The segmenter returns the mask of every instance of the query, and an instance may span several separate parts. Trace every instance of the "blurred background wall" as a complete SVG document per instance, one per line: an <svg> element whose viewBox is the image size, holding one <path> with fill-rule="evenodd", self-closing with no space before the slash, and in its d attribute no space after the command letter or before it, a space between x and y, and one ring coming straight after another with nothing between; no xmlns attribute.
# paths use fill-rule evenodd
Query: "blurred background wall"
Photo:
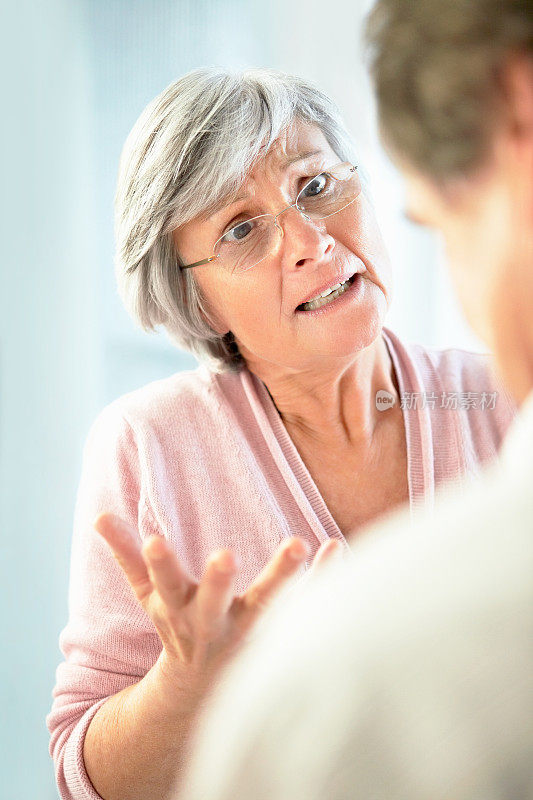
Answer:
<svg viewBox="0 0 533 800"><path fill-rule="evenodd" d="M146 103L176 77L197 66L214 65L231 67L266 66L294 72L315 81L341 105L372 183L376 206L396 269L396 295L388 325L405 337L431 345L480 349L457 310L443 272L438 242L403 219L402 184L378 145L360 43L361 20L369 3L356 0L161 0L20 0L4 4L0 28L4 110L1 128L2 224L0 311L0 523L3 653L1 664L0 795L11 800L52 800L56 793L44 719L50 705L55 668L60 658L56 639L67 617L67 589L71 523L83 443L88 427L101 407L117 396L151 380L194 365L193 358L172 348L163 335L149 336L135 329L121 306L114 287L113 266L112 202L119 154L126 135Z"/></svg>

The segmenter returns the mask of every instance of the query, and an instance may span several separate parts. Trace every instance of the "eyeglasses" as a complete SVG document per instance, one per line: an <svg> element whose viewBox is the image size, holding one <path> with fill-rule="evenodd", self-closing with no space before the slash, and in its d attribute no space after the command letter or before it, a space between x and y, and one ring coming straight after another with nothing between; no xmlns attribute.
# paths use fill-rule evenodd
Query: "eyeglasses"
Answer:
<svg viewBox="0 0 533 800"><path fill-rule="evenodd" d="M180 265L180 269L184 270L216 261L224 268L233 273L247 271L276 251L283 234L283 230L277 220L280 215L291 208L295 208L306 220L323 220L343 210L357 199L362 189L356 166L347 162L343 162L315 176L299 192L295 202L286 207L276 215L264 214L240 222L222 235L214 244L212 256L188 265Z"/></svg>

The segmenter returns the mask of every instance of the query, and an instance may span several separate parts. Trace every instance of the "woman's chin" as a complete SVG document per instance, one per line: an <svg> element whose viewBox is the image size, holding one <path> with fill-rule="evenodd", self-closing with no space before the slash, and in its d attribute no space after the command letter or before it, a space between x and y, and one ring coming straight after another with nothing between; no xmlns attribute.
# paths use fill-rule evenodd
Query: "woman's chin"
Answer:
<svg viewBox="0 0 533 800"><path fill-rule="evenodd" d="M318 339L312 348L308 342L305 349L293 350L291 358L287 347L278 351L281 357L276 359L289 369L294 370L326 369L336 364L341 367L355 358L357 354L372 346L380 336L383 328L383 322L379 318L375 318L358 325L356 330L339 330L337 336Z"/></svg>
<svg viewBox="0 0 533 800"><path fill-rule="evenodd" d="M368 309L367 313L358 314L356 319L345 322L332 331L323 331L321 337L317 337L316 345L313 349L317 356L324 356L332 358L342 358L351 356L371 346L381 334L384 323L384 315L380 314L377 309Z"/></svg>
<svg viewBox="0 0 533 800"><path fill-rule="evenodd" d="M292 371L315 369L337 361L341 364L372 345L381 334L384 324L387 307L384 296L380 293L372 302L366 303L356 313L337 319L337 324L317 324L315 330L293 330L287 331L283 337L279 337L279 331L272 331L272 336L252 350L240 344L239 349L251 372L261 372L263 367L273 366L282 367Z"/></svg>

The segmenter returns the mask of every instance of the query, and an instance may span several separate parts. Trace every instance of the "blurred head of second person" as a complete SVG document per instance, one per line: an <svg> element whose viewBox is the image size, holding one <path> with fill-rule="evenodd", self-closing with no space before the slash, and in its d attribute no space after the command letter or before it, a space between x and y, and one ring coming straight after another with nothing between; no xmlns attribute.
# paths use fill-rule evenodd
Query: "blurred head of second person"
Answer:
<svg viewBox="0 0 533 800"><path fill-rule="evenodd" d="M533 388L533 87L533 11L531 0L455 0L446 4L445 15L440 0L379 0L369 17L367 29L382 138L407 180L407 214L416 221L441 231L455 289L472 328L493 348L506 382L520 403Z"/></svg>

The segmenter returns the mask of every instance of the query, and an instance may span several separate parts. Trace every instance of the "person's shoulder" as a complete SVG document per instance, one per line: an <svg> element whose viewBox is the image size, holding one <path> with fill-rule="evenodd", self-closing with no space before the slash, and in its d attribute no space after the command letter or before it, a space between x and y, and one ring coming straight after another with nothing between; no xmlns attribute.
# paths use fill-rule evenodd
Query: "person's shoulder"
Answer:
<svg viewBox="0 0 533 800"><path fill-rule="evenodd" d="M463 395L473 403L484 398L483 404L498 410L504 415L502 424L505 428L516 415L517 409L514 400L499 376L493 356L487 352L479 352L456 347L440 348L404 341L390 331L385 331L402 362L411 361L426 391L432 391L459 394Z"/></svg>
<svg viewBox="0 0 533 800"><path fill-rule="evenodd" d="M413 359L424 372L433 372L438 375L441 381L453 384L453 388L458 391L481 390L492 389L496 387L503 388L494 370L494 358L487 352L477 352L456 347L442 348L427 346L420 343L404 343L404 347L409 351Z"/></svg>
<svg viewBox="0 0 533 800"><path fill-rule="evenodd" d="M420 355L433 365L434 369L442 376L454 378L461 389L465 391L476 389L492 389L497 386L501 388L501 384L494 371L494 358L488 353L471 351L455 347L442 349L432 348L424 348L418 344Z"/></svg>
<svg viewBox="0 0 533 800"><path fill-rule="evenodd" d="M455 347L441 348L426 345L405 339L386 327L383 332L387 340L401 360L411 359L417 367L430 368L435 371L443 373L447 372L461 376L467 376L485 374L491 370L492 357L489 353L473 351Z"/></svg>
<svg viewBox="0 0 533 800"><path fill-rule="evenodd" d="M177 452L190 452L212 441L232 403L238 401L238 392L221 392L221 386L228 389L229 385L240 385L239 373L233 372L218 374L203 365L194 370L182 371L149 383L117 398L103 407L90 426L84 445L84 459L96 463L113 456L119 464L134 461L140 456L157 453L159 458L174 458Z"/></svg>
<svg viewBox="0 0 533 800"><path fill-rule="evenodd" d="M126 424L134 429L154 426L167 428L186 425L197 419L216 414L220 401L216 388L218 375L203 365L193 370L182 371L149 383L119 397L104 407L94 424L119 427Z"/></svg>

